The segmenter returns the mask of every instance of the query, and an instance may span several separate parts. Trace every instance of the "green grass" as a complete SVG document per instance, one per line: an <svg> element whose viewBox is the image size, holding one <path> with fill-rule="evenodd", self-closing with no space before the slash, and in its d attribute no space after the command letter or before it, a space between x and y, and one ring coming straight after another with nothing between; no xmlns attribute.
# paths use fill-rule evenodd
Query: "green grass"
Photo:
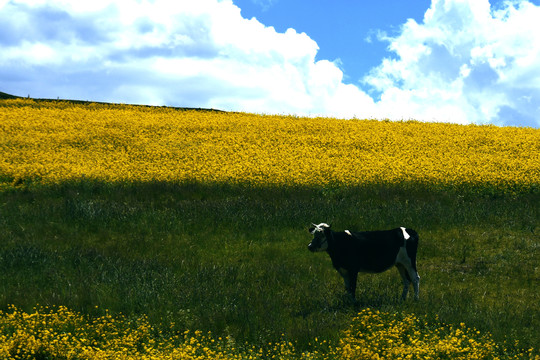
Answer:
<svg viewBox="0 0 540 360"><path fill-rule="evenodd" d="M9 303L29 312L36 305L62 305L89 315L103 315L105 310L130 316L147 315L151 323L168 329L172 321L178 329L209 330L217 336L229 335L237 340L258 344L281 339L283 334L304 347L315 337L332 340L337 338L358 311L367 307L388 311L411 312L452 324L462 323L493 334L495 339L538 349L540 321L539 218L540 198L538 194L491 197L468 195L422 188L373 186L362 188L258 188L217 184L110 184L89 181L50 186L18 184L0 194L0 309L6 310ZM312 254L306 249L310 238L307 229L311 222L325 221L337 229L370 230L406 226L416 229L420 235L418 269L421 276L420 301L400 302L401 284L398 272L393 269L381 275L359 275L356 304L349 303L341 280L326 254Z"/></svg>
<svg viewBox="0 0 540 360"><path fill-rule="evenodd" d="M2 92L0 92L0 99L14 99L18 97L16 96Z"/></svg>

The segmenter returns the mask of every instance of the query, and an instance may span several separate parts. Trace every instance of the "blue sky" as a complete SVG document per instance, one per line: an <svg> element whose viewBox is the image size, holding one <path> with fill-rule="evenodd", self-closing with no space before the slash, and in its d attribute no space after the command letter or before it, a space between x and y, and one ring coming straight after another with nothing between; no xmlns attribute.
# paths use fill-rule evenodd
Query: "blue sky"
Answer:
<svg viewBox="0 0 540 360"><path fill-rule="evenodd" d="M299 32L304 32L317 42L319 49L316 59L341 60L340 67L344 72L344 81L350 83L358 83L370 69L379 65L382 59L393 55L387 49L388 43L377 40L377 33L384 32L393 35L398 34L401 27L410 17L420 23L432 0L403 1L399 0L358 1L352 0L323 0L319 1L299 0L233 0L234 4L240 7L242 15L247 18L255 17L264 24L272 26L279 32L284 32L289 28L293 28Z"/></svg>
<svg viewBox="0 0 540 360"><path fill-rule="evenodd" d="M540 127L540 34L538 27L540 0L417 0L410 2L398 0L363 1L350 0L94 0L90 2L62 0L0 0L0 91L25 96L158 105L219 108L224 110L346 118L367 118L526 126Z"/></svg>

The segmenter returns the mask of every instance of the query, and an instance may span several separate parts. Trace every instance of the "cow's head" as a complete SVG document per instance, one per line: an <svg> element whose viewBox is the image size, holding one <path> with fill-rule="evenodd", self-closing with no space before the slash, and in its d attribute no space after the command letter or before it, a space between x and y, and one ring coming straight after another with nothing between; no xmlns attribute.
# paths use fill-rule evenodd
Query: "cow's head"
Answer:
<svg viewBox="0 0 540 360"><path fill-rule="evenodd" d="M328 242L325 234L330 228L330 224L322 223L317 225L313 223L311 228L309 228L309 232L314 236L312 240L308 245L308 249L312 252L325 251L328 249Z"/></svg>

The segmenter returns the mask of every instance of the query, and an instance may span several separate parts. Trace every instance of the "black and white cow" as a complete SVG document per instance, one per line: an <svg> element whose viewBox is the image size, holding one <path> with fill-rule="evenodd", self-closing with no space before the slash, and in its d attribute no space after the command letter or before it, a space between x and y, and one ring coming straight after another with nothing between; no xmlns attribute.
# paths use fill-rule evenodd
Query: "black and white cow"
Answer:
<svg viewBox="0 0 540 360"><path fill-rule="evenodd" d="M311 252L325 251L329 254L334 268L339 272L344 279L346 289L354 299L356 288L357 276L359 272L378 273L385 271L395 265L400 272L403 282L402 300L406 299L411 281L412 282L416 300L419 296L419 283L420 277L417 272L416 265L416 257L419 237L416 231L402 227L390 230L380 231L352 232L348 230L341 232L333 232L327 223L321 223L310 228L309 232L314 236L308 247Z"/></svg>

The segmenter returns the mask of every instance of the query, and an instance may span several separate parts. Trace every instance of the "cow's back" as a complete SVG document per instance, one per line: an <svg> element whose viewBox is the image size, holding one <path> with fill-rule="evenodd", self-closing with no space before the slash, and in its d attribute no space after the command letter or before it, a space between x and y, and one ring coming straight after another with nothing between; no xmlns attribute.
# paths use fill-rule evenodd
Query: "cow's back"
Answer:
<svg viewBox="0 0 540 360"><path fill-rule="evenodd" d="M348 265L353 267L352 270L367 272L381 272L386 270L394 265L400 247L404 246L405 241L401 233L401 228L391 230L356 232L350 232L350 239L344 238L344 241L350 240L348 245L349 253L347 261Z"/></svg>

